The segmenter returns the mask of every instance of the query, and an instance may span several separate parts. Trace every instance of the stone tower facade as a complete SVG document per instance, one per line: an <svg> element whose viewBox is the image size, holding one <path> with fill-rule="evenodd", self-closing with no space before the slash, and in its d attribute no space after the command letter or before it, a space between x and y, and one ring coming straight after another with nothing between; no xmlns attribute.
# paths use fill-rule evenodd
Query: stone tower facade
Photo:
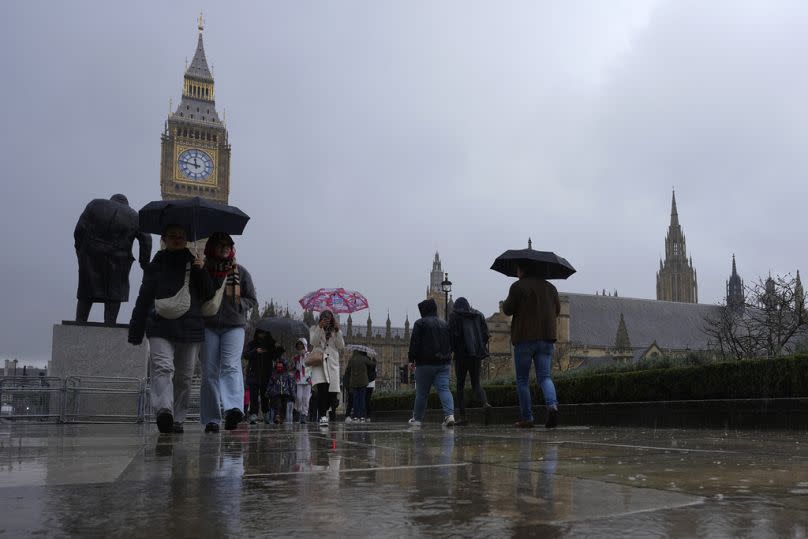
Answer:
<svg viewBox="0 0 808 539"><path fill-rule="evenodd" d="M426 293L426 299L434 299L437 304L439 317L442 318L445 316L446 300L445 292L444 294L441 284L448 275L443 272L442 263L438 252L436 252L433 261L433 266L430 275L430 283ZM450 298L450 312L451 310L452 302Z"/></svg>
<svg viewBox="0 0 808 539"><path fill-rule="evenodd" d="M732 270L730 278L726 283L726 304L732 311L743 311L745 306L745 297L743 280L742 280L737 272L735 256L733 253L732 264Z"/></svg>
<svg viewBox="0 0 808 539"><path fill-rule="evenodd" d="M199 32L197 47L192 61L185 71L182 98L178 107L169 114L161 139L161 164L160 173L161 195L164 200L188 198L197 196L224 203L228 203L230 183L230 157L231 151L226 126L216 111L214 80L206 59L203 43L203 21L200 14L198 28Z"/></svg>
<svg viewBox="0 0 808 539"><path fill-rule="evenodd" d="M660 260L660 267L657 273L657 300L691 303L698 303L698 296L697 273L686 253L686 241L679 222L676 201L674 192L672 198L671 220L665 242L665 261Z"/></svg>

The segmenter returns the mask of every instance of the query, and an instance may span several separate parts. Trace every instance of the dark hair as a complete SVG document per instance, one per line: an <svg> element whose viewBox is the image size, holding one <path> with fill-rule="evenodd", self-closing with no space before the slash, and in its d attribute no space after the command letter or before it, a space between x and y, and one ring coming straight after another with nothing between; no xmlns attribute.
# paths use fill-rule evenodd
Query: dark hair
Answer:
<svg viewBox="0 0 808 539"><path fill-rule="evenodd" d="M530 264L518 263L516 264L518 271L521 271L524 277L531 277L535 276L536 271L534 266Z"/></svg>

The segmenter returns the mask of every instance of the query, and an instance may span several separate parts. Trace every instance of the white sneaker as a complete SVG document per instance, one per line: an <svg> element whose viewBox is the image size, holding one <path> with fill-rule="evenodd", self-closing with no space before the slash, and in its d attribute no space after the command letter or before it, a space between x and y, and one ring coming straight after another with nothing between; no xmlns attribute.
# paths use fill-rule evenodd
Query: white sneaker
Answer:
<svg viewBox="0 0 808 539"><path fill-rule="evenodd" d="M448 415L450 416L445 417L443 423L443 425L449 427L453 427L455 424L455 419L453 415Z"/></svg>
<svg viewBox="0 0 808 539"><path fill-rule="evenodd" d="M323 426L327 426L329 422L328 417L326 416L324 416L320 418L320 425Z"/></svg>
<svg viewBox="0 0 808 539"><path fill-rule="evenodd" d="M422 426L422 422L420 421L418 421L413 418L412 417L409 421L409 424L414 428L419 428Z"/></svg>
<svg viewBox="0 0 808 539"><path fill-rule="evenodd" d="M358 422L359 421L360 422L364 422L366 421L365 418L359 418Z"/></svg>
<svg viewBox="0 0 808 539"><path fill-rule="evenodd" d="M413 417L408 420L409 425L410 424L415 424L416 422L415 418Z"/></svg>
<svg viewBox="0 0 808 539"><path fill-rule="evenodd" d="M345 419L345 423L351 423L355 421L350 417L346 417Z"/></svg>

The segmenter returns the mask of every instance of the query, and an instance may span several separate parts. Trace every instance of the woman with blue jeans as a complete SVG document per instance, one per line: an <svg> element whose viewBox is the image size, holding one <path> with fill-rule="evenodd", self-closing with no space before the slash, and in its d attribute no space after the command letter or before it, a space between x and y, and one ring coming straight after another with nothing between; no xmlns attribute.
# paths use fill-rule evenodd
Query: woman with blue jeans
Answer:
<svg viewBox="0 0 808 539"><path fill-rule="evenodd" d="M215 233L208 240L205 249L205 268L211 276L217 289L217 294L211 302L221 301L215 313L205 318L205 338L201 358L202 384L200 394L200 420L205 426L205 432L219 432L223 409L226 430L234 430L244 417L242 410L244 387L241 360L245 337L245 328L248 311L257 305L256 295L250 274L244 267L236 263L233 239L227 234ZM208 303L202 308L215 309L215 303Z"/></svg>
<svg viewBox="0 0 808 539"><path fill-rule="evenodd" d="M517 270L518 280L511 285L508 297L503 303L502 308L504 314L513 316L511 324L511 340L514 347L514 355L517 389L521 418L515 425L521 428L528 428L534 425L529 379L531 365L535 366L537 380L542 391L548 410L546 428L556 428L559 418L557 397L551 374L552 358L556 336L556 320L561 308L556 288L544 279L530 274L530 268L519 266Z"/></svg>

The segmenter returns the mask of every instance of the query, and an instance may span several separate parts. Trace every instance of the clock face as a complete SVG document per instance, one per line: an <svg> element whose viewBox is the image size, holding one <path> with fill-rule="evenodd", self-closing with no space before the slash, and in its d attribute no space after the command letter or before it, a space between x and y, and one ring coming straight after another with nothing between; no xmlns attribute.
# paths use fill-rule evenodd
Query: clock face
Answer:
<svg viewBox="0 0 808 539"><path fill-rule="evenodd" d="M213 159L205 152L198 149L189 149L184 151L179 155L178 162L181 172L186 178L197 181L205 181L210 177L213 171Z"/></svg>

